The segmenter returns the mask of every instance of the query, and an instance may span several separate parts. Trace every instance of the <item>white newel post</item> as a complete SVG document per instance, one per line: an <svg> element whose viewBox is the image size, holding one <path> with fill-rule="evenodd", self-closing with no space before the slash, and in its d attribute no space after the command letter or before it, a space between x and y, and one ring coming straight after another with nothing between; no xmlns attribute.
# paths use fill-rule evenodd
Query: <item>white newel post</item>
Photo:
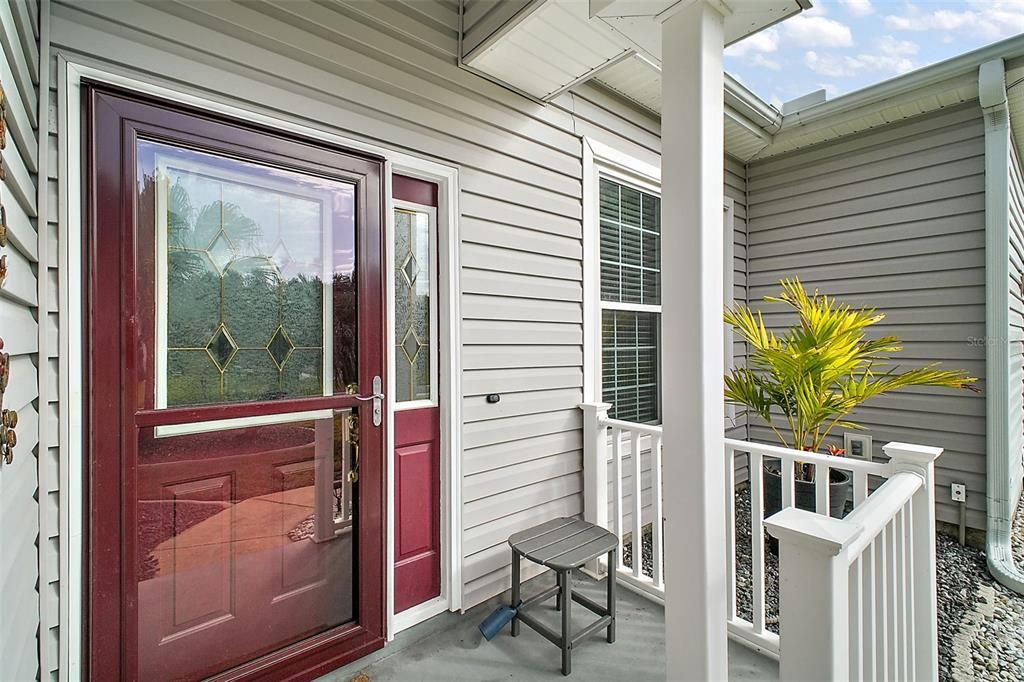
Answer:
<svg viewBox="0 0 1024 682"><path fill-rule="evenodd" d="M608 529L608 429L601 422L607 418L611 405L607 403L584 403L579 406L583 413L584 516L585 520L603 528ZM588 567L596 574L606 562L598 560Z"/></svg>
<svg viewBox="0 0 1024 682"><path fill-rule="evenodd" d="M790 681L836 682L849 679L849 563L841 553L864 531L861 526L789 506L765 520L765 526L770 534L779 540L779 565L780 679Z"/></svg>
<svg viewBox="0 0 1024 682"><path fill-rule="evenodd" d="M667 679L727 680L725 497L722 484L725 475L723 377L723 253L722 198L724 182L723 27L725 4L701 0L677 4L662 17L662 251L666 259L662 272L662 359L663 488L673 492L664 498L666 655Z"/></svg>
<svg viewBox="0 0 1024 682"><path fill-rule="evenodd" d="M913 586L911 612L914 622L914 655L916 678L922 680L938 680L936 566L935 543L935 490L934 461L942 454L943 448L914 445L894 442L883 445L883 451L890 459L889 463L893 474L900 472L914 473L922 477L924 484L914 495L910 502L911 526L911 556L912 566L911 579Z"/></svg>

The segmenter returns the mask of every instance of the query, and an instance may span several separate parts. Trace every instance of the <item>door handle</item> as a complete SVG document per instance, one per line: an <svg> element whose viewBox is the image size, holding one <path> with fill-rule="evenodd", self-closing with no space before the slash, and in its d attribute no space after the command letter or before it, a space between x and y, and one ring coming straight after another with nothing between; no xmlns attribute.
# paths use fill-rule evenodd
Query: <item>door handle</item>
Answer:
<svg viewBox="0 0 1024 682"><path fill-rule="evenodd" d="M383 391L382 380L379 375L374 377L372 387L374 392L369 395L352 395L352 397L361 402L372 402L372 415L373 425L378 427L382 425L383 411L383 401L386 397Z"/></svg>

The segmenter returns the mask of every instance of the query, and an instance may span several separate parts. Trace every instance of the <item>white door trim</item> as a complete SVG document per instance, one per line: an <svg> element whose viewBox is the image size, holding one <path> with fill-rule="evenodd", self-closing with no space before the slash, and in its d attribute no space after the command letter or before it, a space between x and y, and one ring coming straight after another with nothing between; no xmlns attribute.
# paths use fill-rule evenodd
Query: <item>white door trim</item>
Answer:
<svg viewBox="0 0 1024 682"><path fill-rule="evenodd" d="M81 110L82 79L111 85L296 134L345 148L385 158L384 190L387 198L385 222L388 240L393 233L393 207L391 201L391 173L396 172L439 184L438 247L441 294L440 299L441 384L442 510L442 597L417 607L415 616L423 619L445 610L462 610L461 545L461 426L462 422L461 367L461 291L459 243L459 168L322 129L278 115L269 115L252 104L220 102L197 90L192 92L152 82L129 69L75 56L58 55L59 209L64 238L59 245L60 279L60 368L60 434L62 503L60 515L61 547L60 617L62 681L82 678L84 574L83 444L84 396L81 389L84 376L82 300L83 177L81 172L83 129ZM412 608L397 623L393 611L393 577L394 503L393 448L390 438L394 424L392 400L387 403L388 440L386 444L388 505L387 547L387 635L389 640L414 617ZM385 254L389 301L393 291L393 268ZM395 327L391 306L387 314L388 343ZM389 372L389 394L393 395L393 372Z"/></svg>

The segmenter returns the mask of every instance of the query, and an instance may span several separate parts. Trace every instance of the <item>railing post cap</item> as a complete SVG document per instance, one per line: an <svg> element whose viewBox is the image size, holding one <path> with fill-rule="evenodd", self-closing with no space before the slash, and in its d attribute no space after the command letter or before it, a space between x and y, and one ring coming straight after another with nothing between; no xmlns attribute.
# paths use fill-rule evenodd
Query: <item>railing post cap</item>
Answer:
<svg viewBox="0 0 1024 682"><path fill-rule="evenodd" d="M883 445L883 452L889 457L891 461L908 463L918 465L926 465L935 461L943 452L944 448L895 442L891 442Z"/></svg>
<svg viewBox="0 0 1024 682"><path fill-rule="evenodd" d="M611 409L612 405L610 403L600 402L595 402L593 403L581 403L577 406L585 412L606 412Z"/></svg>
<svg viewBox="0 0 1024 682"><path fill-rule="evenodd" d="M764 525L772 536L781 541L795 542L803 547L825 554L836 556L852 543L863 531L863 526L793 507L788 507L765 519Z"/></svg>

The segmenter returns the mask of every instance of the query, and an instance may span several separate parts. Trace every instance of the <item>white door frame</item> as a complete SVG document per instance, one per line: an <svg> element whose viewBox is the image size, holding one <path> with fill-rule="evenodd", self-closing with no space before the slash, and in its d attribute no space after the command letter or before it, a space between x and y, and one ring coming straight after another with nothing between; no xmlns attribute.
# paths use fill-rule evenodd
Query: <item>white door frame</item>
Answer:
<svg viewBox="0 0 1024 682"><path fill-rule="evenodd" d="M60 388L60 435L62 503L60 513L61 562L60 611L62 680L82 678L84 585L83 432L85 397L82 391L85 361L83 354L82 279L83 195L81 89L83 79L108 84L245 121L252 122L358 152L364 152L385 158L384 189L386 194L385 217L388 245L393 237L392 172L418 178L439 184L438 228L441 407L441 490L442 596L395 617L393 594L394 496L392 431L394 427L393 402L386 400L388 429L386 442L388 509L386 549L387 601L387 638L392 639L397 631L445 610L457 611L462 609L461 546L461 426L462 422L460 305L459 168L316 127L298 120L265 113L251 103L217 101L204 92L160 85L127 68L84 58L58 55L59 215L64 237L59 244L60 280ZM388 301L393 301L393 264L385 253ZM390 344L394 331L393 305L388 305L386 343ZM394 371L389 371L388 395L394 395ZM392 354L388 353L389 370L393 370Z"/></svg>

